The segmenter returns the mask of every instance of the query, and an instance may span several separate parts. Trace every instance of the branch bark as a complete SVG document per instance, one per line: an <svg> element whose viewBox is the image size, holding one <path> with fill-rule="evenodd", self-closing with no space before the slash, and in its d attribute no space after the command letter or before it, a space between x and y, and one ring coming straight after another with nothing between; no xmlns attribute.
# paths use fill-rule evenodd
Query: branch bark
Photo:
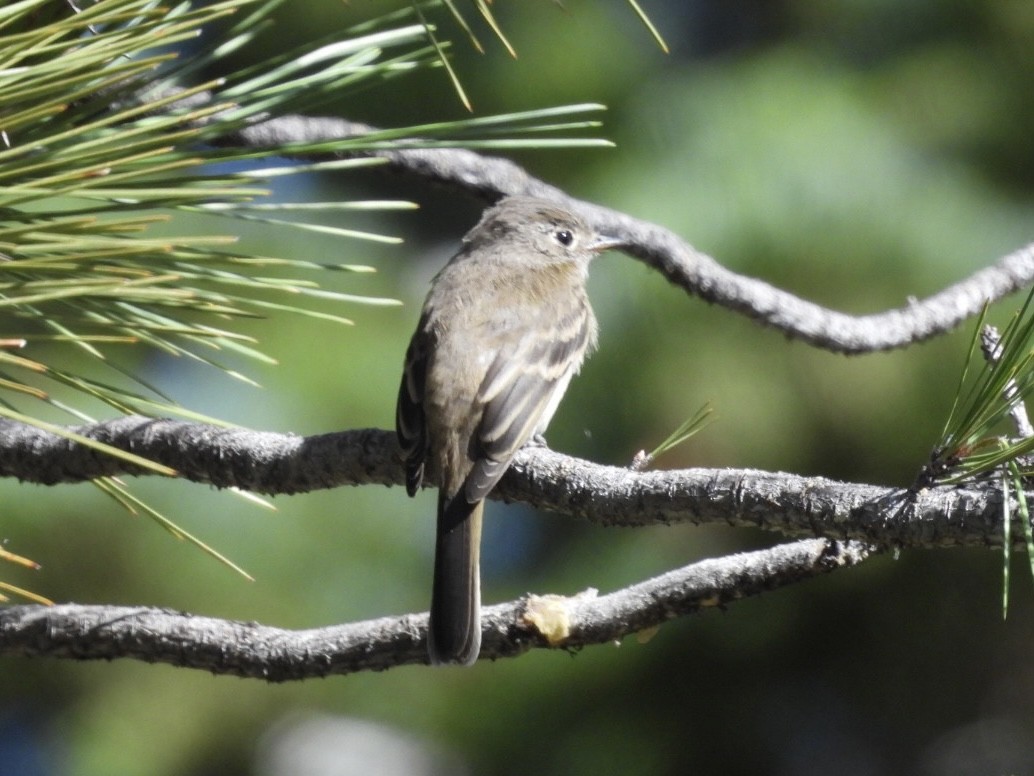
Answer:
<svg viewBox="0 0 1034 776"><path fill-rule="evenodd" d="M507 195L524 194L550 198L581 214L597 230L626 240L625 252L663 274L672 284L708 302L733 310L763 325L823 349L846 354L858 354L902 348L945 333L982 310L986 300L996 301L1034 282L1034 243L1028 244L960 282L922 300L910 300L902 307L875 314L855 316L823 308L756 279L736 274L663 227L602 206L579 200L532 176L511 161L457 149L411 149L368 152L356 155L383 157L395 169L425 180L455 187L490 202ZM376 132L376 128L343 119L297 116L268 119L226 139L227 143L263 148L283 144L334 140Z"/></svg>
<svg viewBox="0 0 1034 776"><path fill-rule="evenodd" d="M0 609L0 655L43 656L88 660L127 658L279 682L426 663L427 614L413 614L314 629L293 631L250 623L222 620L155 608L64 604L56 606L13 606ZM614 641L628 634L659 626L674 617L714 607L862 562L870 553L862 544L812 539L714 560L706 560L602 597L591 591L572 597L530 597L484 609L481 660L517 656L533 648L549 647L569 650Z"/></svg>
<svg viewBox="0 0 1034 776"><path fill-rule="evenodd" d="M989 487L936 487L913 494L901 489L745 469L695 469L642 472L592 463L542 447L527 447L519 452L513 465L489 497L513 501L606 525L637 526L683 522L762 528L793 537L808 536L856 540L883 546L986 545L1000 535L1001 493ZM305 437L135 416L128 416L107 422L74 427L76 433L170 466L184 479L224 487L234 487L266 494L293 494L348 485L402 485L404 480L395 433L372 428ZM11 421L0 421L0 475L45 485L86 481L100 476L147 475L151 472L54 434Z"/></svg>

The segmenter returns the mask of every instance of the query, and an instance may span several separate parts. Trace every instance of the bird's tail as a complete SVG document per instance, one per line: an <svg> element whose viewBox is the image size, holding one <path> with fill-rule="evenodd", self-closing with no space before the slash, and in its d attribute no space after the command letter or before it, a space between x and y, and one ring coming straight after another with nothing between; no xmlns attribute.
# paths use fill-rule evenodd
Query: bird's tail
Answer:
<svg viewBox="0 0 1034 776"><path fill-rule="evenodd" d="M472 504L467 502L462 488L452 499L439 495L434 576L428 640L428 652L432 664L454 664L469 665L477 661L481 643L479 554L483 507L482 501Z"/></svg>

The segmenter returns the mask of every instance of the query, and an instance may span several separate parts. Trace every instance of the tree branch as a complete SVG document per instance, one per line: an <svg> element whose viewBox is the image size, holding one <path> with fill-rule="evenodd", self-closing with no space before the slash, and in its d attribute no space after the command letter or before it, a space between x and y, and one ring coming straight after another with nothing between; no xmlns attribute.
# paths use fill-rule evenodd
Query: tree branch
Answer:
<svg viewBox="0 0 1034 776"><path fill-rule="evenodd" d="M489 497L522 503L606 525L637 526L673 522L718 523L776 531L789 536L821 536L834 539L849 538L883 546L985 545L1000 536L1001 492L989 487L936 487L911 495L900 489L753 470L701 469L638 472L627 468L599 465L538 446L520 450L513 465ZM374 428L305 437L135 416L100 423L73 427L74 432L172 467L187 480L269 494L293 494L348 485L402 485L404 480L395 433ZM45 485L84 481L102 476L151 474L145 470L52 433L11 421L0 421L0 475Z"/></svg>
<svg viewBox="0 0 1034 776"><path fill-rule="evenodd" d="M981 311L986 300L996 301L1034 282L1034 243L1023 247L965 279L923 300L911 301L903 307L871 315L855 316L829 310L760 281L732 272L667 229L607 208L572 198L559 189L533 177L511 161L457 149L415 149L366 152L357 155L383 157L394 168L428 181L450 185L489 201L517 193L551 198L580 213L598 230L627 240L626 252L655 269L676 286L711 303L739 312L755 321L821 348L850 355L901 348L947 332ZM340 139L377 131L373 127L341 119L297 116L270 119L227 138L226 143L257 147Z"/></svg>
<svg viewBox="0 0 1034 776"><path fill-rule="evenodd" d="M0 609L0 654L96 660L127 658L279 682L426 663L426 612L295 632L251 623L221 620L154 608L64 604L55 606L13 606ZM705 560L602 597L590 591L571 598L534 596L484 609L481 659L511 658L538 646L571 649L614 641L632 633L659 626L675 617L718 606L861 562L870 554L862 544L812 539L714 560Z"/></svg>

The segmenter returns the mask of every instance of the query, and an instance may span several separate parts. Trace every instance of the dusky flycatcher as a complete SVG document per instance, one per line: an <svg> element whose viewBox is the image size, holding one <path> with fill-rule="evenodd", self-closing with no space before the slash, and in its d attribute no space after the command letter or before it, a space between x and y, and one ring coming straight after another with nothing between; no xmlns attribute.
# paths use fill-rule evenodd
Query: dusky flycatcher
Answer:
<svg viewBox="0 0 1034 776"><path fill-rule="evenodd" d="M426 474L439 488L435 562L428 645L431 663L471 665L477 659L481 643L479 554L483 501L509 466L514 455L530 438L543 434L574 374L596 344L597 324L585 291L589 261L599 252L620 245L620 241L596 234L581 218L546 200L512 196L486 211L477 225L463 238L462 248L435 277L407 352L396 414L397 433L405 460L408 494L415 495Z"/></svg>

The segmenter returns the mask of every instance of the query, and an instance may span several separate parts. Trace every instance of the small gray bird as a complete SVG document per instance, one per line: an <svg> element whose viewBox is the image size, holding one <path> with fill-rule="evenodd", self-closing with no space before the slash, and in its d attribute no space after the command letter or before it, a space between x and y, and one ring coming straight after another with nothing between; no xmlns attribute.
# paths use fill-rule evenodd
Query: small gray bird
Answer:
<svg viewBox="0 0 1034 776"><path fill-rule="evenodd" d="M513 196L486 211L479 222L463 239L463 247L434 278L406 356L396 415L397 433L405 460L408 494L416 494L426 473L439 487L436 549L428 647L431 663L468 665L476 661L481 645L479 555L483 500L508 468L516 452L532 437L543 434L571 380L596 342L597 325L585 291L588 265L595 254L622 243L596 234L582 219L546 200Z"/></svg>

